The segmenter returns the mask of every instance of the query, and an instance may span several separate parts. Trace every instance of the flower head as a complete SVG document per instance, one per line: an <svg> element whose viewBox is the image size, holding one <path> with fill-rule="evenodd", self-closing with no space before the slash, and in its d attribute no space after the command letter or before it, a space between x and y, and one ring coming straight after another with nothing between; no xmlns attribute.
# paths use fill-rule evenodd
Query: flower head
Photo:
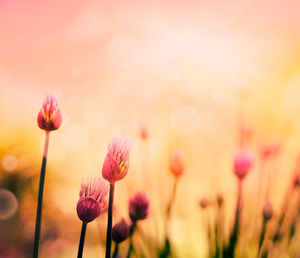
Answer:
<svg viewBox="0 0 300 258"><path fill-rule="evenodd" d="M273 214L273 210L271 202L268 200L266 200L263 207L263 214L264 220L268 221L269 220L271 219Z"/></svg>
<svg viewBox="0 0 300 258"><path fill-rule="evenodd" d="M78 216L82 221L86 222L90 222L97 218L100 214L106 207L107 196L109 189L109 187L106 181L99 177L97 178L90 178L82 182L80 192L79 194L80 198L77 204L77 212Z"/></svg>
<svg viewBox="0 0 300 258"><path fill-rule="evenodd" d="M129 156L131 144L130 144L128 139L124 137L118 136L112 139L108 146L108 152L104 161L102 172L103 178L107 180L108 182L113 183L120 180L124 178L128 172L129 162Z"/></svg>
<svg viewBox="0 0 300 258"><path fill-rule="evenodd" d="M247 175L249 171L252 166L253 162L253 158L251 154L244 150L240 150L235 156L234 161L234 172L237 177L241 180Z"/></svg>
<svg viewBox="0 0 300 258"><path fill-rule="evenodd" d="M270 142L262 147L261 154L261 158L264 160L276 155L277 154L280 152L281 148L282 147L280 142Z"/></svg>
<svg viewBox="0 0 300 258"><path fill-rule="evenodd" d="M183 173L184 167L183 157L181 151L179 150L175 150L172 154L170 162L170 169L172 173L175 177L178 177Z"/></svg>
<svg viewBox="0 0 300 258"><path fill-rule="evenodd" d="M43 105L38 115L37 122L38 122L38 126L43 130L50 131L55 130L59 128L62 122L62 118L60 110L56 99L54 96L50 96L48 95L45 100Z"/></svg>
<svg viewBox="0 0 300 258"><path fill-rule="evenodd" d="M148 137L149 132L148 134L148 129L144 124L142 127L141 125L140 132L140 136L142 140L146 140Z"/></svg>
<svg viewBox="0 0 300 258"><path fill-rule="evenodd" d="M149 201L145 194L140 192L136 194L130 199L129 206L129 215L132 221L142 220L146 218L147 218L148 214L149 205Z"/></svg>
<svg viewBox="0 0 300 258"><path fill-rule="evenodd" d="M123 241L127 239L130 233L130 229L129 226L124 218L122 218L119 222L114 225L112 229L112 239L117 243L123 242Z"/></svg>
<svg viewBox="0 0 300 258"><path fill-rule="evenodd" d="M199 202L199 206L203 209L204 209L209 205L209 201L205 198L201 199Z"/></svg>

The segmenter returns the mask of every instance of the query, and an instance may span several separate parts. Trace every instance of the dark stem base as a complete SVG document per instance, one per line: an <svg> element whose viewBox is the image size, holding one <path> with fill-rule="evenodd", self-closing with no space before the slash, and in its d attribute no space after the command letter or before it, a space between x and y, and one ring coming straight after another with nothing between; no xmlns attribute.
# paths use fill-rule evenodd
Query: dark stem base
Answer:
<svg viewBox="0 0 300 258"><path fill-rule="evenodd" d="M108 216L107 230L106 243L106 253L105 257L107 258L111 258L111 251L112 233L112 222L113 208L114 190L114 184L111 183L110 186L109 199Z"/></svg>
<svg viewBox="0 0 300 258"><path fill-rule="evenodd" d="M87 224L86 222L83 222L82 225L80 239L78 250L78 253L77 258L82 258L83 252L84 243L85 239Z"/></svg>

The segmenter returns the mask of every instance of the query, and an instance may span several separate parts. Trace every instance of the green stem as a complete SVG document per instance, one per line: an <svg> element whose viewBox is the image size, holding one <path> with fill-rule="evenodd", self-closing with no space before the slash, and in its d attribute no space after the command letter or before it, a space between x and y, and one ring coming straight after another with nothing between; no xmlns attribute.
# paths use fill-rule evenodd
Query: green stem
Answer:
<svg viewBox="0 0 300 258"><path fill-rule="evenodd" d="M264 219L263 221L262 228L259 241L258 253L258 257L260 257L262 249L262 245L265 237L266 229L267 221Z"/></svg>
<svg viewBox="0 0 300 258"><path fill-rule="evenodd" d="M49 142L50 131L46 131L46 136L45 140L43 157L39 184L38 199L37 210L35 228L34 241L33 254L33 258L37 258L38 256L39 247L40 235L41 228L42 210L42 206L43 196L45 177L46 167L47 157Z"/></svg>
<svg viewBox="0 0 300 258"><path fill-rule="evenodd" d="M112 257L115 258L117 258L118 255L119 245L120 244L116 243L113 255Z"/></svg>
<svg viewBox="0 0 300 258"><path fill-rule="evenodd" d="M87 225L87 223L85 222L83 222L82 225L80 239L79 245L77 258L82 258L84 244L86 231Z"/></svg>
<svg viewBox="0 0 300 258"><path fill-rule="evenodd" d="M229 244L224 254L224 257L234 257L234 251L237 244L239 231L240 221L240 216L242 205L242 180L239 180L238 183L238 194L236 211L235 218L234 226L230 236Z"/></svg>
<svg viewBox="0 0 300 258"><path fill-rule="evenodd" d="M130 243L127 255L127 258L130 258L131 254L133 251L133 242L132 238L134 231L136 227L136 221L132 221L132 224L130 228Z"/></svg>
<svg viewBox="0 0 300 258"><path fill-rule="evenodd" d="M114 183L111 183L110 186L109 199L108 216L107 228L106 243L106 253L105 257L107 258L111 258L111 251L112 233L112 222L113 208L114 190Z"/></svg>

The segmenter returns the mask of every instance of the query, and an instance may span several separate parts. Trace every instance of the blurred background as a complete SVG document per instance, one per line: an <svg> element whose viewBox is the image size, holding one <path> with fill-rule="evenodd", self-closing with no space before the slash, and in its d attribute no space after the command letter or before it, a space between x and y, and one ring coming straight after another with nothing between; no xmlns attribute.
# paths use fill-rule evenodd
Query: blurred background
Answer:
<svg viewBox="0 0 300 258"><path fill-rule="evenodd" d="M236 179L233 174L233 156L239 148L247 148L255 157L254 166L244 183L244 234L239 246L240 257L255 257L257 245L255 236L260 219L246 219L253 209L260 209L253 200L257 194L261 168L261 153L268 144L278 144L280 151L267 165L266 174L275 216L279 213L283 197L295 171L300 150L300 20L299 15L300 1L214 1L78 1L74 0L52 1L29 1L0 0L0 245L0 257L31 257L39 177L45 133L38 128L36 120L46 94L53 93L57 97L63 117L62 127L51 134L46 177L43 215L41 257L72 257L76 255L81 226L76 210L81 180L85 177L100 175L109 140L116 134L127 135L133 142L130 169L126 178L116 184L114 221L128 216L128 200L136 191L145 190L150 200L150 216L141 224L136 243L138 257L156 257L151 250L163 245L165 208L172 190L174 180L169 170L169 160L173 149L180 149L184 157L185 169L179 183L171 224L171 241L175 257L208 257L208 246L204 221L206 216L199 206L199 200L204 198L213 203L218 193L224 197L225 213L225 236L232 223L236 199ZM106 213L88 225L85 253L85 257L104 257L106 222ZM148 136L144 140L140 133L146 128ZM121 252L126 253L127 245L121 245Z"/></svg>

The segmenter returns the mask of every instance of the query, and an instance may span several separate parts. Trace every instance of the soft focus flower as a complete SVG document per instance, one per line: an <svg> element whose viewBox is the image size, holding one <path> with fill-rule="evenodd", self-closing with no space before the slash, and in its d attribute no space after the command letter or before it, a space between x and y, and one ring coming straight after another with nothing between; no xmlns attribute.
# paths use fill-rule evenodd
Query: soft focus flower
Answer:
<svg viewBox="0 0 300 258"><path fill-rule="evenodd" d="M200 207L203 209L205 209L208 205L209 203L207 199L205 198L204 198L200 200L199 203Z"/></svg>
<svg viewBox="0 0 300 258"><path fill-rule="evenodd" d="M277 152L278 154L281 148L281 143L277 142L272 142L270 143L269 143L263 146L261 151L261 155L262 159L266 159L277 154Z"/></svg>
<svg viewBox="0 0 300 258"><path fill-rule="evenodd" d="M218 206L222 206L224 201L224 199L222 195L220 194L218 194L217 197L217 202Z"/></svg>
<svg viewBox="0 0 300 258"><path fill-rule="evenodd" d="M117 243L119 243L127 239L130 233L130 229L129 226L124 218L117 223L113 226L112 231L112 239Z"/></svg>
<svg viewBox="0 0 300 258"><path fill-rule="evenodd" d="M244 150L240 150L235 156L234 161L234 172L237 177L241 180L247 175L249 171L252 166L253 162L253 158L251 154Z"/></svg>
<svg viewBox="0 0 300 258"><path fill-rule="evenodd" d="M140 192L140 193L135 194L130 200L129 205L129 215L131 219L132 220L134 221L146 219L148 215L149 201L145 194Z"/></svg>
<svg viewBox="0 0 300 258"><path fill-rule="evenodd" d="M299 187L300 185L300 171L298 172L297 173L294 178L294 187Z"/></svg>
<svg viewBox="0 0 300 258"><path fill-rule="evenodd" d="M177 150L175 150L172 154L170 164L170 169L173 175L177 177L178 177L182 174L184 167L183 157L181 151Z"/></svg>
<svg viewBox="0 0 300 258"><path fill-rule="evenodd" d="M142 127L141 125L140 132L140 137L143 139L141 140L146 140L148 137L148 130L146 126L144 124Z"/></svg>
<svg viewBox="0 0 300 258"><path fill-rule="evenodd" d="M108 152L104 161L102 172L103 178L105 179L112 184L124 178L126 175L128 171L129 163L129 156L131 144L130 144L128 139L124 137L118 136L119 137L114 137L108 146Z"/></svg>
<svg viewBox="0 0 300 258"><path fill-rule="evenodd" d="M82 182L79 196L81 196L77 204L77 213L79 218L84 222L91 222L100 215L100 213L104 211L106 207L107 195L109 190L109 186L106 181L99 177L100 178L91 178L86 180Z"/></svg>
<svg viewBox="0 0 300 258"><path fill-rule="evenodd" d="M270 201L268 200L266 200L263 207L263 216L265 221L266 219L266 221L271 219L273 214L273 209Z"/></svg>
<svg viewBox="0 0 300 258"><path fill-rule="evenodd" d="M10 218L16 213L18 206L18 202L15 196L12 192L5 189L0 189L0 220L5 220Z"/></svg>
<svg viewBox="0 0 300 258"><path fill-rule="evenodd" d="M53 96L47 96L44 102L43 106L38 115L37 122L38 122L38 126L43 130L50 131L55 130L59 128L62 122L62 118L61 114L56 98Z"/></svg>

